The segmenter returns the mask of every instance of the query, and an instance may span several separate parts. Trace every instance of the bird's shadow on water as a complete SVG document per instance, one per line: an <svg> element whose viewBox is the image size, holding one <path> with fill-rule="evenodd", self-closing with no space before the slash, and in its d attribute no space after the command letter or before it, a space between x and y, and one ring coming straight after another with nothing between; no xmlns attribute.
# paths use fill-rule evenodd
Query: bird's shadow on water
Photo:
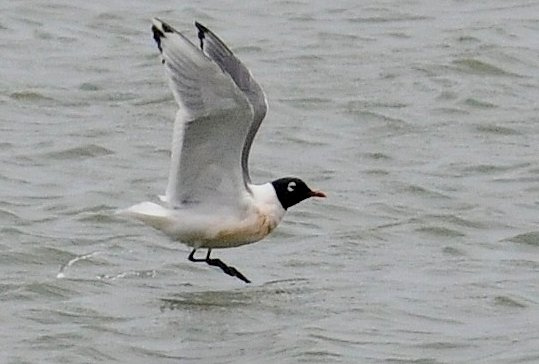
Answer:
<svg viewBox="0 0 539 364"><path fill-rule="evenodd" d="M309 279L301 278L288 279L269 281L260 285L254 286L247 286L230 290L212 290L181 292L173 294L169 297L165 297L159 298L160 308L162 312L169 310L211 310L217 308L221 308L244 307L254 305L264 305L265 299L269 297L284 297L309 290Z"/></svg>

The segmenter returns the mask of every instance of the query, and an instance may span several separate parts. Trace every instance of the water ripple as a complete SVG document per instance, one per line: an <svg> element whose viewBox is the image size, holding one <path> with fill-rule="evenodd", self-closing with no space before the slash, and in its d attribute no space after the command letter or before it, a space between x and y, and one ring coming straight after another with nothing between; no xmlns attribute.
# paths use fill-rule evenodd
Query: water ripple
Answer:
<svg viewBox="0 0 539 364"><path fill-rule="evenodd" d="M87 145L79 146L66 149L60 151L50 152L46 154L47 158L58 160L83 159L109 155L114 153L113 151L104 147L98 145L91 144Z"/></svg>

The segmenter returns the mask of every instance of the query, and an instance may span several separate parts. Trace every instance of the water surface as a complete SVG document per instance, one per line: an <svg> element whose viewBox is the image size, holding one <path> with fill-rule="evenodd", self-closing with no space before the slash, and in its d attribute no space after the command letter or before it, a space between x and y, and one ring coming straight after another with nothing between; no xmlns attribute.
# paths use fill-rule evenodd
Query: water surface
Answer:
<svg viewBox="0 0 539 364"><path fill-rule="evenodd" d="M273 2L161 1L19 1L2 3L0 25L0 157L0 253L1 361L5 363L178 363L480 363L533 363L539 361L539 117L539 49L537 44L539 5L529 1L362 1L277 1ZM248 286L209 267L187 262L188 249L137 223L116 218L113 210L145 200L155 200L166 184L174 105L150 31L150 18L157 15L195 38L195 18L220 35L252 70L268 95L270 110L250 154L253 179L260 182L294 174L329 193L326 201L309 201L292 209L274 235L255 245L215 252L225 261L237 267L254 282Z"/></svg>

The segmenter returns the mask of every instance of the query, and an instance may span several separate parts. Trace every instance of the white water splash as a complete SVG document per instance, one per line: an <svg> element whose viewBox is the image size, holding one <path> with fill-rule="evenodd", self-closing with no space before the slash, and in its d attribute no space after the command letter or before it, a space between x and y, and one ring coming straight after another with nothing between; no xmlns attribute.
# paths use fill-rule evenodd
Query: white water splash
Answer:
<svg viewBox="0 0 539 364"><path fill-rule="evenodd" d="M149 270L145 271L130 271L119 273L115 275L109 275L105 274L97 276L98 279L103 280L113 281L114 280L129 277L144 277L155 278L157 274L158 273L154 270Z"/></svg>
<svg viewBox="0 0 539 364"><path fill-rule="evenodd" d="M56 277L59 279L61 279L65 278L65 272L68 267L70 267L77 262L80 261L88 259L96 255L101 253L100 251L96 251L91 253L79 256L77 256L69 261L65 264L61 266L59 271Z"/></svg>

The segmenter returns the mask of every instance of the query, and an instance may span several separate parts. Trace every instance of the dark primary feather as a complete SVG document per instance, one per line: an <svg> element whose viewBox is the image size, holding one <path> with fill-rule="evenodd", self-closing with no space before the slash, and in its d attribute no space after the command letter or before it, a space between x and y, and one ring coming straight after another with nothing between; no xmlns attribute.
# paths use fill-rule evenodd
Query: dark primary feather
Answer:
<svg viewBox="0 0 539 364"><path fill-rule="evenodd" d="M267 111L267 105L265 96L261 87L254 79L247 68L217 36L202 24L194 22L199 31L198 36L200 43L200 47L208 57L218 64L223 71L229 74L237 86L245 95L252 106L254 115L252 124L247 135L243 148L241 162L245 183L250 183L250 178L248 166L249 153L256 134Z"/></svg>

